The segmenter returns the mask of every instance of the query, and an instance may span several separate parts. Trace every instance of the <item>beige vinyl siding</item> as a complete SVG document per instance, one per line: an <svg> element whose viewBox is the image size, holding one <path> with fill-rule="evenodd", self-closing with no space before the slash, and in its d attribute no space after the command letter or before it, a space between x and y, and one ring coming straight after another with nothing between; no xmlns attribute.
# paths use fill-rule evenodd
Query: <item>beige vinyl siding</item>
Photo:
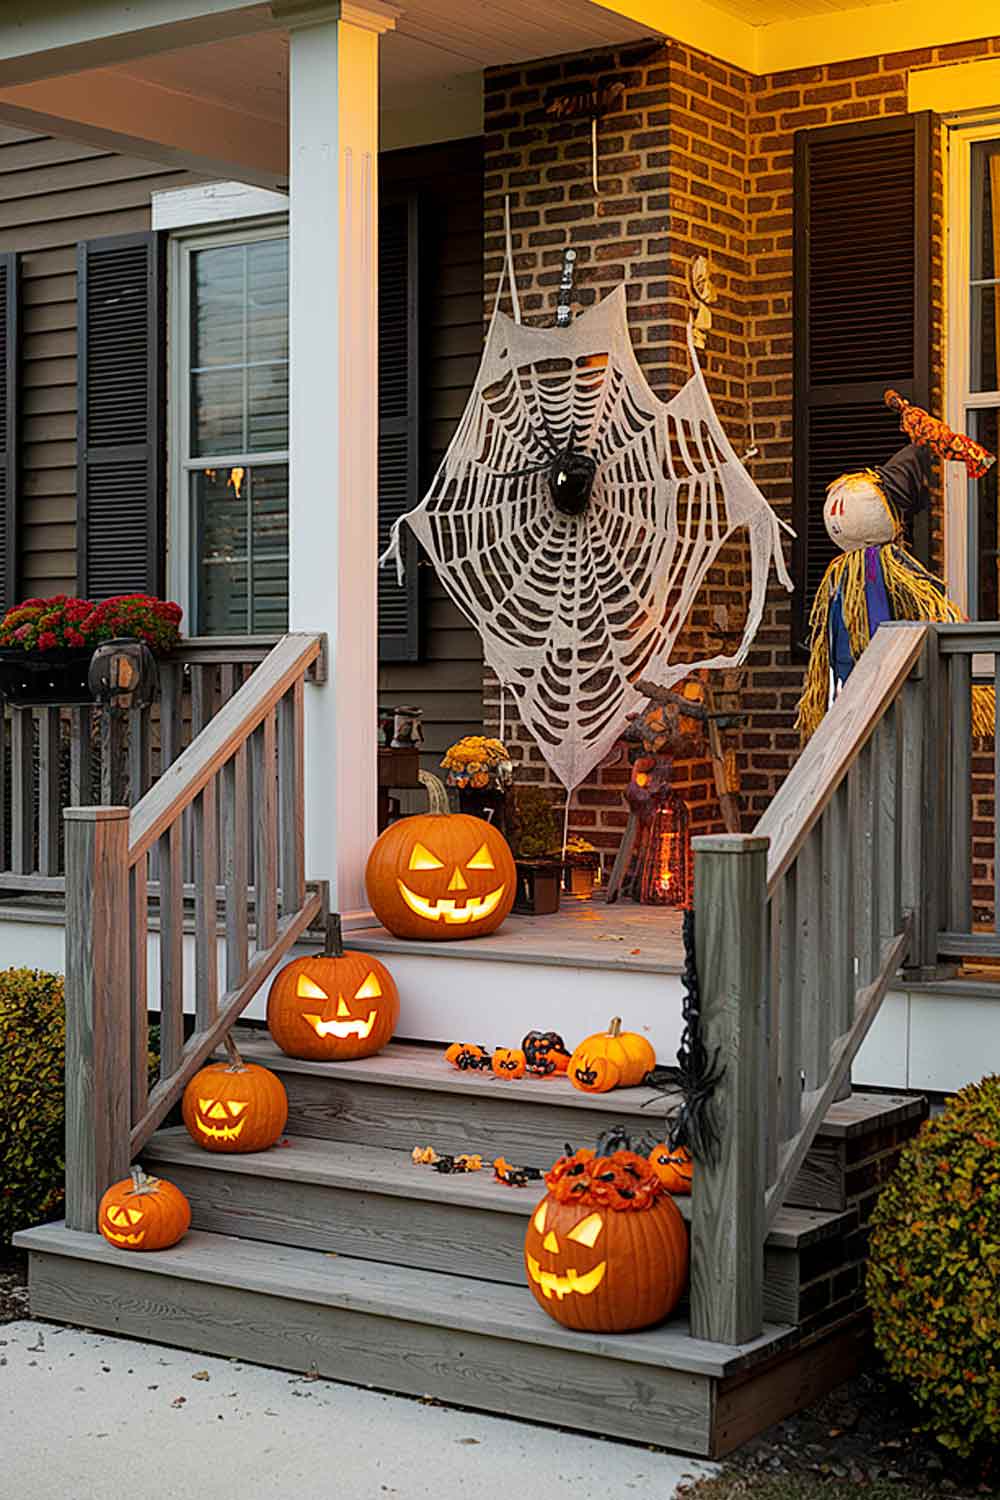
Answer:
<svg viewBox="0 0 1000 1500"><path fill-rule="evenodd" d="M75 590L76 440L76 249L78 241L149 229L151 191L198 181L190 173L107 153L88 146L0 127L0 249L21 252L23 316L21 387L21 466L18 541L18 593L44 595Z"/></svg>
<svg viewBox="0 0 1000 1500"><path fill-rule="evenodd" d="M417 184L420 196L423 325L420 370L421 492L427 488L452 436L474 380L483 345L482 144L477 140L387 154L381 163L384 184ZM444 749L461 735L483 731L483 662L480 638L447 596L427 562L422 563L423 617L423 657L417 663L395 663L379 668L380 703L388 707L410 703L424 708L426 768L435 769Z"/></svg>

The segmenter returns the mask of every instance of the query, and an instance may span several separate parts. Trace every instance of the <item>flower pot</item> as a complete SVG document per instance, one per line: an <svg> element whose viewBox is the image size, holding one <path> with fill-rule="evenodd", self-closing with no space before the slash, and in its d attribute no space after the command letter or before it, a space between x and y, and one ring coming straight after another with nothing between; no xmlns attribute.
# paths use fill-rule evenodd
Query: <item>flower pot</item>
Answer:
<svg viewBox="0 0 1000 1500"><path fill-rule="evenodd" d="M562 875L562 861L542 859L534 860L516 859L517 885L513 911L517 913L541 916L555 913L559 910Z"/></svg>
<svg viewBox="0 0 1000 1500"><path fill-rule="evenodd" d="M507 834L507 791L505 787L492 786L484 788L462 787L458 789L459 810L463 813L470 814L491 823L502 833Z"/></svg>
<svg viewBox="0 0 1000 1500"><path fill-rule="evenodd" d="M92 654L92 647L64 647L48 651L27 651L14 647L2 647L0 651L0 696L14 706L67 706L91 703L93 699L88 683L88 672Z"/></svg>
<svg viewBox="0 0 1000 1500"><path fill-rule="evenodd" d="M566 894L576 899L588 899L592 898L595 882L596 868L594 864L567 861L564 868L564 890Z"/></svg>

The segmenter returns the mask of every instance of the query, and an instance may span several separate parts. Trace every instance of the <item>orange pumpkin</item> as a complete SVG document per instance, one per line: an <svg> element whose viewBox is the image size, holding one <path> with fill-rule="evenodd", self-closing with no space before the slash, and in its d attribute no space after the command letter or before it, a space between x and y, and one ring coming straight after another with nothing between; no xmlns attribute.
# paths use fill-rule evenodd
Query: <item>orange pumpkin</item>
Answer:
<svg viewBox="0 0 1000 1500"><path fill-rule="evenodd" d="M190 1227L191 1212L188 1200L176 1186L164 1180L147 1176L141 1167L132 1168L130 1177L111 1185L103 1195L98 1209L98 1228L107 1241L116 1248L128 1251L151 1251L167 1248L180 1240Z"/></svg>
<svg viewBox="0 0 1000 1500"><path fill-rule="evenodd" d="M608 1031L590 1036L579 1044L570 1058L568 1073L571 1083L584 1092L605 1092L616 1087L630 1087L638 1084L655 1065L655 1052L650 1042L639 1034L621 1031L621 1018L615 1017L610 1023Z"/></svg>
<svg viewBox="0 0 1000 1500"><path fill-rule="evenodd" d="M392 824L377 838L366 867L366 884L370 905L384 926L398 938L443 941L486 935L496 930L509 914L514 902L516 878L513 856L502 834L492 825L468 814L424 814L407 817Z"/></svg>
<svg viewBox="0 0 1000 1500"><path fill-rule="evenodd" d="M490 1067L490 1058L484 1049L475 1044L461 1043L451 1043L445 1052L445 1060L460 1071L473 1070L481 1070Z"/></svg>
<svg viewBox="0 0 1000 1500"><path fill-rule="evenodd" d="M648 1158L654 1170L668 1192L674 1195L690 1195L693 1169L692 1157L685 1147L671 1147L666 1141L653 1146Z"/></svg>
<svg viewBox="0 0 1000 1500"><path fill-rule="evenodd" d="M274 1042L289 1056L316 1061L344 1061L369 1056L381 1051L391 1038L399 1017L399 996L394 980L384 965L372 955L344 950L339 917L332 916L328 922L326 947L321 955L297 958L280 970L272 983L267 1006L267 1023Z"/></svg>
<svg viewBox="0 0 1000 1500"><path fill-rule="evenodd" d="M525 1240L525 1261L528 1285L538 1304L556 1321L571 1329L610 1333L648 1327L668 1317L678 1303L687 1281L689 1254L686 1226L648 1161L627 1151L601 1158L582 1152L560 1159L545 1178L549 1191L532 1214Z"/></svg>
<svg viewBox="0 0 1000 1500"><path fill-rule="evenodd" d="M508 1080L523 1077L526 1070L526 1059L524 1051L520 1049L497 1048L492 1055L492 1072L498 1077Z"/></svg>
<svg viewBox="0 0 1000 1500"><path fill-rule="evenodd" d="M187 1085L182 1100L182 1117L192 1139L205 1150L226 1153L242 1153L267 1149L279 1138L287 1123L288 1105L285 1090L277 1076L262 1066L244 1063L231 1038L227 1036L225 1043L229 1061L211 1064L200 1070Z"/></svg>

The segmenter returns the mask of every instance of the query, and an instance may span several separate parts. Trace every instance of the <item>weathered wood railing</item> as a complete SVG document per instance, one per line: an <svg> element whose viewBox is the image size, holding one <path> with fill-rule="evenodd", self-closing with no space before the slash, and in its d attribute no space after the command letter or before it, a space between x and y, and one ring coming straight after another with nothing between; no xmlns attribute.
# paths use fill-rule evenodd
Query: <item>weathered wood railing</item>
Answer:
<svg viewBox="0 0 1000 1500"><path fill-rule="evenodd" d="M102 749L102 714L109 712L96 706L16 708L0 706L0 891L61 894L64 889L63 809L109 802L110 758ZM123 756L127 772L126 798L132 806L233 695L276 642L269 638L217 638L186 641L160 663L160 693L152 706L129 713L124 736Z"/></svg>
<svg viewBox="0 0 1000 1500"><path fill-rule="evenodd" d="M697 952L707 1044L726 1069L716 1095L723 1140L720 1162L696 1170L692 1208L692 1332L699 1337L740 1344L760 1333L763 1242L830 1105L850 1089L850 1066L900 965L935 963L944 764L939 748L946 739L939 652L946 634L924 624L883 625L753 834L695 839ZM968 696L968 675L963 675L951 703Z"/></svg>
<svg viewBox="0 0 1000 1500"><path fill-rule="evenodd" d="M295 634L285 636L160 776L135 807L75 807L66 809L66 899L67 1119L66 1218L70 1228L94 1230L99 1197L108 1184L125 1174L128 1164L180 1097L186 1085L321 908L321 896L305 888L303 728L305 678L322 656L322 637ZM185 819L190 819L195 890L192 964L185 966L183 847ZM150 1091L147 1068L150 969L158 980L160 1020L160 1077ZM158 966L149 944L151 902L159 923ZM185 992L193 988L193 1031L185 1038ZM150 884L150 860L159 855L159 882ZM251 853L256 874L251 890Z"/></svg>

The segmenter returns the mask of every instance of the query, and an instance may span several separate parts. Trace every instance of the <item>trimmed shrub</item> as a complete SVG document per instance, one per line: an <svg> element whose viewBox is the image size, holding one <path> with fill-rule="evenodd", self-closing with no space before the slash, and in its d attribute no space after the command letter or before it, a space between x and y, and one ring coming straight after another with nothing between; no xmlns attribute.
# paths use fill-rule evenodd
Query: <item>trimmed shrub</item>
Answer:
<svg viewBox="0 0 1000 1500"><path fill-rule="evenodd" d="M908 1387L924 1417L923 1427L945 1446L965 1456L1000 1439L1000 1076L969 1086L948 1101L942 1114L926 1122L918 1136L904 1148L898 1169L882 1193L875 1211L867 1285L877 1344L893 1376Z"/></svg>
<svg viewBox="0 0 1000 1500"><path fill-rule="evenodd" d="M55 1216L64 1194L64 1059L65 1025L63 982L61 976L27 969L0 970L0 1244L7 1244L15 1231Z"/></svg>

